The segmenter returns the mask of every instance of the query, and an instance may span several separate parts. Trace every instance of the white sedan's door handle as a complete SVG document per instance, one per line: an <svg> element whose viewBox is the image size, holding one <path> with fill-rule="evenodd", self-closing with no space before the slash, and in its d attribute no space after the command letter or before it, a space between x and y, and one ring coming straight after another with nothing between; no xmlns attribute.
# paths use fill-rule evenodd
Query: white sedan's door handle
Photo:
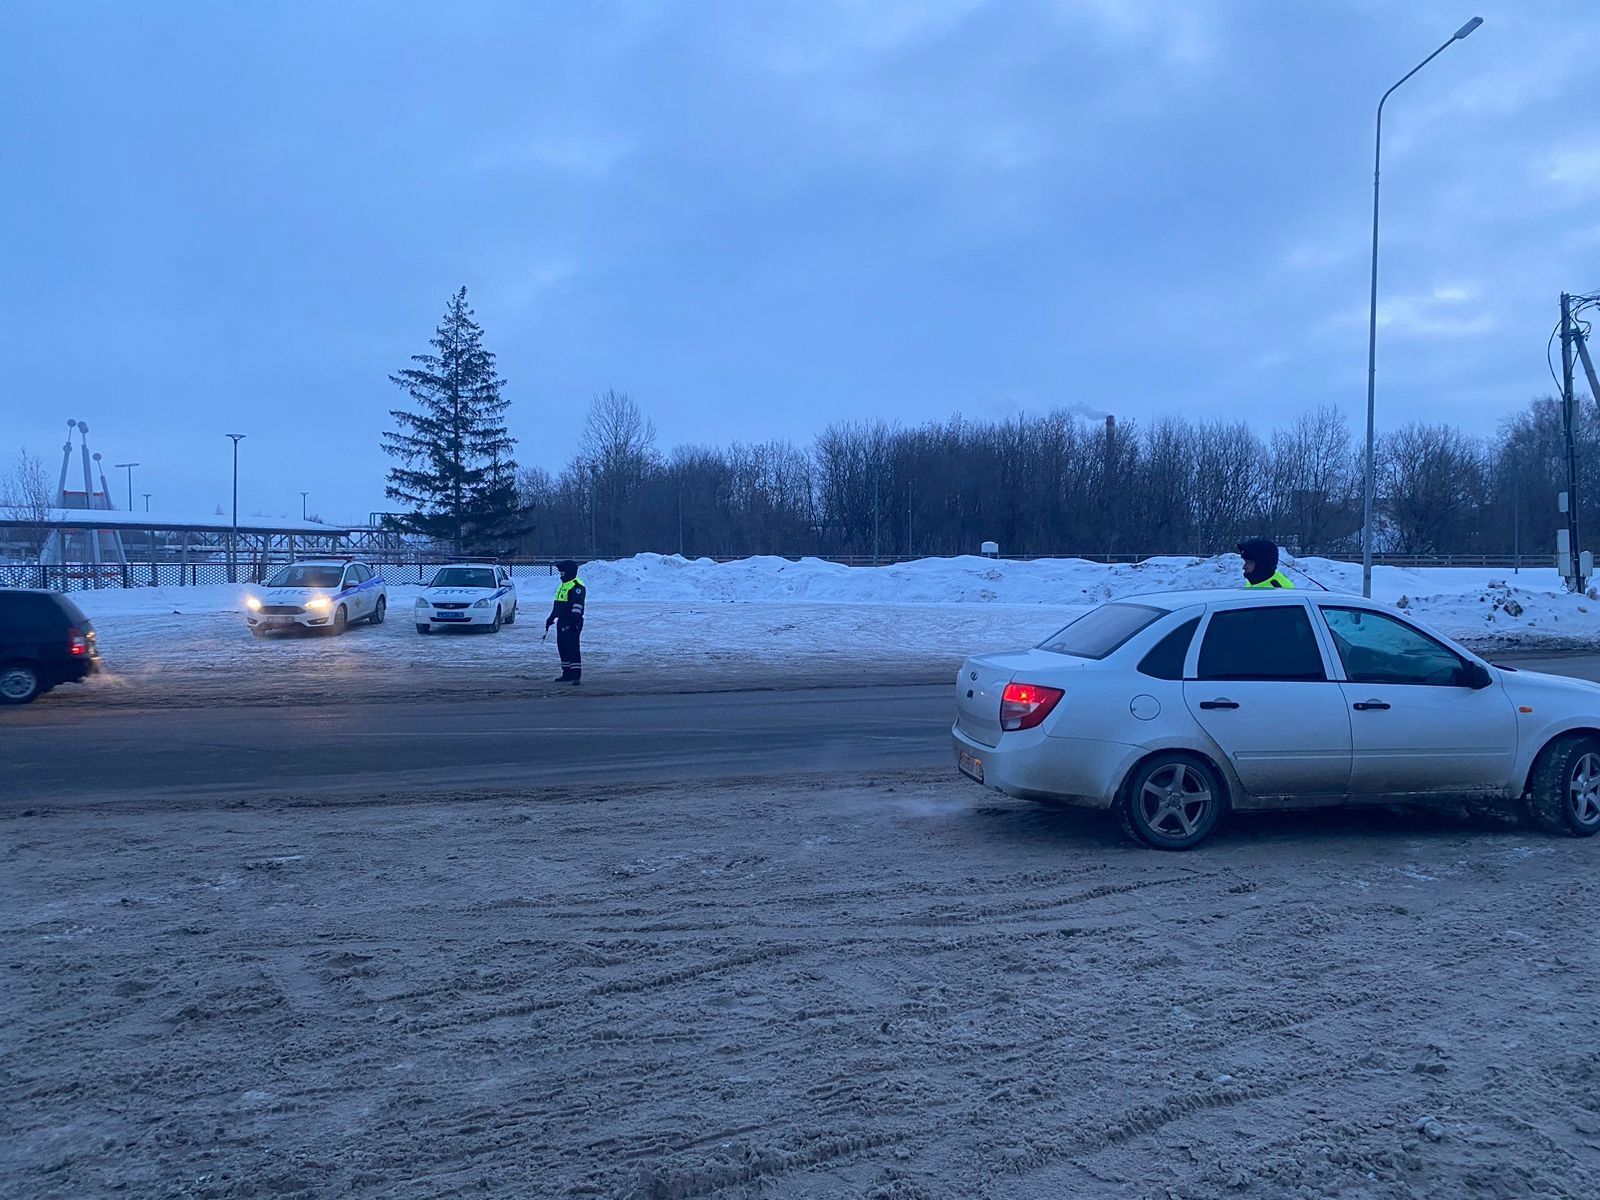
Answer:
<svg viewBox="0 0 1600 1200"><path fill-rule="evenodd" d="M1203 710L1230 710L1240 708L1239 703L1226 698L1220 698L1212 700L1202 701L1198 706Z"/></svg>
<svg viewBox="0 0 1600 1200"><path fill-rule="evenodd" d="M1387 710L1391 708L1390 704L1381 700L1373 699L1367 701L1354 703L1352 707L1358 711L1364 711Z"/></svg>

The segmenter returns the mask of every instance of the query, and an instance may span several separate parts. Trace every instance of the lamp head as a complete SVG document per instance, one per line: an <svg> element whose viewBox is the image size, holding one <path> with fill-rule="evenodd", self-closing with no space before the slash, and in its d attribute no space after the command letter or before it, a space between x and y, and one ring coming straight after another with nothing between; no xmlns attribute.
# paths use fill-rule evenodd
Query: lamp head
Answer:
<svg viewBox="0 0 1600 1200"><path fill-rule="evenodd" d="M1453 40L1462 40L1468 36L1483 24L1483 18L1475 16L1455 33Z"/></svg>

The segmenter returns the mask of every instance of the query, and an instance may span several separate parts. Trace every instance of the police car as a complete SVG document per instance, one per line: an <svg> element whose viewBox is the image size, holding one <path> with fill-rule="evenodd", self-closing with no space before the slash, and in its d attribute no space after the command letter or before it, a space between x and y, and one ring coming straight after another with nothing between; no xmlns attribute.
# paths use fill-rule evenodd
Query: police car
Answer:
<svg viewBox="0 0 1600 1200"><path fill-rule="evenodd" d="M381 575L365 564L339 559L297 561L281 568L262 584L247 591L245 599L247 625L255 636L263 636L270 631L296 628L323 629L338 635L352 623L365 621L375 625L384 622L387 606L386 584Z"/></svg>
<svg viewBox="0 0 1600 1200"><path fill-rule="evenodd" d="M498 631L502 624L514 624L517 614L517 595L508 568L491 564L450 564L439 567L415 602L415 623L419 634L430 634L437 628L453 627L485 627L491 632Z"/></svg>

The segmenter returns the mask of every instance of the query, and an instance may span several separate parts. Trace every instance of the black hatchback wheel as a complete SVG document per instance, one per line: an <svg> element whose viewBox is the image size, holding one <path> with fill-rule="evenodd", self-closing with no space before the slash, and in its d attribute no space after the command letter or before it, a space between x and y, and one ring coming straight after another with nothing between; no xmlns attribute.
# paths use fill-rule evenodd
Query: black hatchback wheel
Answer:
<svg viewBox="0 0 1600 1200"><path fill-rule="evenodd" d="M0 666L0 703L19 704L31 702L41 693L42 689L37 671L29 664L13 662Z"/></svg>
<svg viewBox="0 0 1600 1200"><path fill-rule="evenodd" d="M1215 770L1201 760L1180 754L1163 754L1144 762L1130 777L1120 806L1124 828L1137 840L1161 850L1185 850L1199 844L1212 833L1226 806L1226 788Z"/></svg>

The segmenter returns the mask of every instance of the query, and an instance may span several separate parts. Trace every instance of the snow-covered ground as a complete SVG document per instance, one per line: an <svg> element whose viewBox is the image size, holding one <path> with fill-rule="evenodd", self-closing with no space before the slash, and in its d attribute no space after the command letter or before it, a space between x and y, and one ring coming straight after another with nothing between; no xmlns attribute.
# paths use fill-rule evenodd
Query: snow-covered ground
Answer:
<svg viewBox="0 0 1600 1200"><path fill-rule="evenodd" d="M923 775L471 794L453 802L391 794L344 804L305 794L218 805L199 799L71 806L11 817L0 845L0 1062L0 1194L21 1197L597 1197L732 1200L1152 1199L1501 1200L1600 1196L1600 1106L1595 1059L1600 960L1582 914L1595 911L1594 844L1443 820L1351 813L1241 819L1201 853L1175 857L1136 849L1107 818L1002 800L940 774Z"/></svg>
<svg viewBox="0 0 1600 1200"><path fill-rule="evenodd" d="M1135 564L1098 564L1076 559L1012 561L968 557L931 559L878 567L854 567L813 559L752 558L728 562L644 554L628 559L588 563L582 568L597 618L613 603L639 603L672 610L702 606L978 606L995 611L1035 605L1069 613L1106 600L1151 592L1236 587L1241 581L1238 557L1154 558ZM1506 638L1520 640L1600 638L1600 602L1567 593L1553 568L1533 568L1514 575L1507 569L1376 567L1374 597L1406 608L1439 629L1462 639ZM243 586L112 589L73 595L96 622L151 615L242 613ZM1361 579L1359 564L1304 558L1287 567L1302 588L1359 594ZM745 619L719 613L728 641L756 650L786 643L773 639L767 616ZM518 579L526 617L542 617L555 580L534 576ZM399 585L390 589L392 618L402 624L419 589Z"/></svg>
<svg viewBox="0 0 1600 1200"><path fill-rule="evenodd" d="M969 653L1036 643L1092 605L1136 593L1233 586L1239 579L1238 558L1156 559L1111 567L1077 560L996 561L977 558L935 559L875 568L761 557L729 563L642 555L583 567L591 598L584 653L592 686L708 689L785 684L842 684L939 678ZM540 641L553 579L536 576L520 579L522 619L495 636L460 632L420 638L408 618L418 587L390 588L390 620L382 627L353 629L346 637L304 636L253 640L244 625L242 586L138 588L73 593L98 628L107 671L92 689L95 702L149 703L165 692L207 702L259 701L353 690L400 699L425 691L501 691L539 685L558 671L554 640ZM1554 570L1377 569L1374 592L1454 637L1488 648L1600 644L1600 603L1564 592ZM1294 568L1303 586L1359 592L1359 566L1308 559ZM86 689L65 689L61 702L90 702Z"/></svg>

